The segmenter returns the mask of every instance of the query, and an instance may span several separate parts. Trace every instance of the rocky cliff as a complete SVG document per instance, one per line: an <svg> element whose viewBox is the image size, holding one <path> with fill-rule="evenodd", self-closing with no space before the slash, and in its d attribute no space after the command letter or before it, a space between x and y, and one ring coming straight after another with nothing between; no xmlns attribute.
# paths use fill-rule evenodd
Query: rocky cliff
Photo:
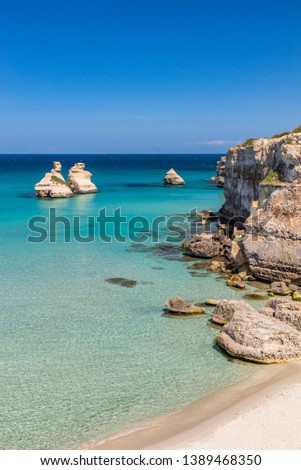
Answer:
<svg viewBox="0 0 301 470"><path fill-rule="evenodd" d="M246 234L241 243L241 247L248 261L251 273L256 277L263 280L292 281L301 281L301 127L293 131L270 139L266 138L254 140L250 139L243 145L231 148L227 153L225 179L225 195L226 201L221 210L221 215L228 219L239 217L244 217L245 221Z"/></svg>
<svg viewBox="0 0 301 470"><path fill-rule="evenodd" d="M216 176L212 177L211 180L215 182L217 186L223 188L225 184L226 163L226 156L224 156L217 162L216 173L217 173Z"/></svg>
<svg viewBox="0 0 301 470"><path fill-rule="evenodd" d="M226 157L225 180L225 197L226 201L221 210L221 214L228 218L237 216L248 217L251 212L252 202L264 199L264 191L272 192L274 186L289 184L296 184L301 183L301 130L297 133L286 133L280 137L256 139L249 139L245 144L231 148L228 152Z"/></svg>

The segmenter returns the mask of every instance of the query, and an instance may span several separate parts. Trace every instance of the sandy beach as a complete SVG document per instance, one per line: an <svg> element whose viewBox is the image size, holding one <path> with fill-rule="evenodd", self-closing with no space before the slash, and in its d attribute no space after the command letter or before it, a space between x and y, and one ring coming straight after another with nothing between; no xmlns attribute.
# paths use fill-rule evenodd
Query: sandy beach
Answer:
<svg viewBox="0 0 301 470"><path fill-rule="evenodd" d="M193 403L179 411L109 437L104 440L94 441L80 447L82 449L155 449L159 450L168 449L301 449L301 439L299 434L301 418L301 364L294 363L271 366L264 366L249 380L227 387Z"/></svg>

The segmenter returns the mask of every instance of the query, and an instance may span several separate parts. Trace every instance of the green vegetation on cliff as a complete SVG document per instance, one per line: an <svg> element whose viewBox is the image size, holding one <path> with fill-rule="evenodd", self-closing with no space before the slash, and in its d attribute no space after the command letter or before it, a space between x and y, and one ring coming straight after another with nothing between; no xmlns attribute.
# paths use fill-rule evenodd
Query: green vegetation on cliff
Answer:
<svg viewBox="0 0 301 470"><path fill-rule="evenodd" d="M51 178L52 181L58 184L60 184L68 186L67 183L58 177L54 175L52 175Z"/></svg>
<svg viewBox="0 0 301 470"><path fill-rule="evenodd" d="M281 184L281 182L279 179L278 173L274 170L270 170L263 180L259 183L262 185L263 184Z"/></svg>
<svg viewBox="0 0 301 470"><path fill-rule="evenodd" d="M283 137L287 135L297 133L301 133L301 124L291 131L287 131L277 134L274 135L270 138L278 138ZM240 146L245 148L252 145L256 139L254 138L249 138L244 142L240 145ZM289 140L285 143L291 144L294 142L290 140L292 139L287 139ZM267 136L266 138L268 138Z"/></svg>

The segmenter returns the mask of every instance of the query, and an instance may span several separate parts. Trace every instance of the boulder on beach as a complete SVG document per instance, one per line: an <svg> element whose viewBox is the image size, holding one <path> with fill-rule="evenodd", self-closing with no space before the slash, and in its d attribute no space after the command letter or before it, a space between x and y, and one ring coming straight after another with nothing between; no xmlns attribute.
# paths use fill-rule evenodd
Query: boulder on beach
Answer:
<svg viewBox="0 0 301 470"><path fill-rule="evenodd" d="M71 189L64 179L61 173L62 167L61 163L57 161L53 161L53 169L49 172L45 174L41 181L36 184L34 189L37 191L37 196L41 198L47 198L45 197L56 198L68 198L74 196Z"/></svg>
<svg viewBox="0 0 301 470"><path fill-rule="evenodd" d="M183 300L179 297L174 297L165 303L165 305L170 312L180 314L199 314L204 313L204 309L202 309L202 308L192 304L187 301Z"/></svg>
<svg viewBox="0 0 301 470"><path fill-rule="evenodd" d="M184 185L185 183L184 179L179 175L176 172L172 167L166 174L164 178L164 184L167 185Z"/></svg>
<svg viewBox="0 0 301 470"><path fill-rule="evenodd" d="M72 167L70 168L68 178L68 182L73 192L77 194L84 194L95 193L98 191L96 186L91 180L92 175L89 171L85 170L85 163L77 163Z"/></svg>
<svg viewBox="0 0 301 470"><path fill-rule="evenodd" d="M217 339L217 344L223 348L227 353L234 357L261 363L280 363L294 360L301 359L301 334L297 328L276 318L272 318L254 310L248 311L237 310L218 336Z"/></svg>

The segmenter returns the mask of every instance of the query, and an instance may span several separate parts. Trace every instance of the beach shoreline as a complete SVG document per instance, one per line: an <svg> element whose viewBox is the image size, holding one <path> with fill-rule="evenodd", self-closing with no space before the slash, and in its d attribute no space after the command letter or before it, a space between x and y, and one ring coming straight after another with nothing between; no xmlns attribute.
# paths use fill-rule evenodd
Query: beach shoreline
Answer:
<svg viewBox="0 0 301 470"><path fill-rule="evenodd" d="M254 407L259 408L266 401L267 397L272 397L276 394L290 387L301 383L301 363L291 363L269 366L261 366L257 372L248 379L221 389L198 400L171 414L165 415L142 424L122 431L98 440L94 440L77 447L78 449L97 450L125 450L154 449L158 450L196 448L207 448L203 446L215 430L232 421ZM239 448L239 442L237 442L235 448ZM291 407L295 408L292 402Z"/></svg>

